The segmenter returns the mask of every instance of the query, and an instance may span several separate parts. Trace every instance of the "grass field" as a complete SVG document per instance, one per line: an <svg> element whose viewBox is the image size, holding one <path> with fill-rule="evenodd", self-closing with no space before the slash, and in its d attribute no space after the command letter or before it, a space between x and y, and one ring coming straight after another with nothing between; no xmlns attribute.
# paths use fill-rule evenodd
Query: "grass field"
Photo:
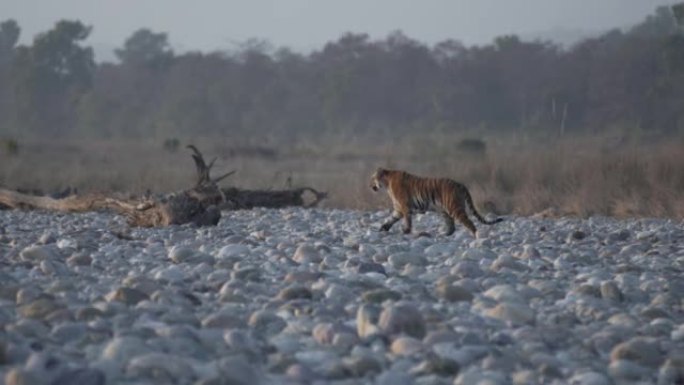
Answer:
<svg viewBox="0 0 684 385"><path fill-rule="evenodd" d="M223 185L247 188L280 189L290 186L309 186L329 192L329 198L321 206L360 209L388 207L388 199L382 195L373 195L369 188L369 176L376 167L400 168L420 175L445 176L464 182L471 190L477 203L486 211L527 215L544 211L561 215L607 215L621 217L648 216L684 218L684 142L680 139L650 141L586 137L549 141L536 141L511 137L491 137L468 142L462 137L432 135L388 141L380 139L330 138L326 140L302 142L289 146L210 138L192 139L208 160L217 156L215 173L237 169L236 174L225 181ZM71 186L83 191L113 191L137 194L149 189L156 193L184 189L194 184L194 166L184 145L191 141L181 139L176 152L164 147L163 140L135 141L20 141L16 154L0 151L0 185L7 188L39 189L50 192Z"/></svg>

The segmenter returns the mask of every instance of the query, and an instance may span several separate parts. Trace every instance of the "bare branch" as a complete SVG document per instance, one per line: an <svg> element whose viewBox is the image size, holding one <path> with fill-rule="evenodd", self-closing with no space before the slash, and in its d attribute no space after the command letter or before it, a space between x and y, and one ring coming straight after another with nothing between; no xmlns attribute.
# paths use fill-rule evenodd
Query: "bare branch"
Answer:
<svg viewBox="0 0 684 385"><path fill-rule="evenodd" d="M221 176L216 178L211 181L213 183L217 183L222 180L229 176L234 175L232 174L236 173L236 170L233 170Z"/></svg>

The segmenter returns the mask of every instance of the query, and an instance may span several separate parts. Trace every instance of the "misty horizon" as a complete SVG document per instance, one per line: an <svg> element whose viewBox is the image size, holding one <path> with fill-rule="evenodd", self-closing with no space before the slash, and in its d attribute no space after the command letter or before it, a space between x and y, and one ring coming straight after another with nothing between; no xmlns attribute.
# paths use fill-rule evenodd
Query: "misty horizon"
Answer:
<svg viewBox="0 0 684 385"><path fill-rule="evenodd" d="M210 52L232 50L237 45L250 39L264 40L276 47L286 47L298 52L308 52L318 49L348 32L368 34L373 39L381 39L396 31L402 31L406 36L429 45L449 39L457 40L468 46L488 44L497 36L515 34L526 40L543 39L563 45L568 45L615 28L628 28L653 13L658 6L672 5L674 1L607 0L598 4L587 0L573 2L528 0L506 5L494 0L484 1L461 0L452 2L434 1L416 6L407 0L388 3L381 1L368 5L356 0L342 4L320 3L303 0L290 1L285 5L273 1L256 4L238 1L222 2L215 1L205 2L203 7L186 7L183 2L152 0L142 5L129 0L115 3L96 4L82 0L69 0L53 4L39 4L35 1L10 0L0 4L1 19L16 19L22 29L20 44L30 44L36 34L49 30L60 19L79 20L93 28L91 35L85 43L93 47L98 61L115 61L113 50L122 46L123 42L140 28L166 33L172 48L179 53L194 51Z"/></svg>

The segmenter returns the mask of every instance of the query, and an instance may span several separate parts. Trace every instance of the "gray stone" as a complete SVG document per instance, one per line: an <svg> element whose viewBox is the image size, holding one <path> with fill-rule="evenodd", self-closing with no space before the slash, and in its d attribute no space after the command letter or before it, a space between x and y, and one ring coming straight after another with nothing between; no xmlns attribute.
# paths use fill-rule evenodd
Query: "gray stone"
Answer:
<svg viewBox="0 0 684 385"><path fill-rule="evenodd" d="M381 310L378 306L370 304L363 304L358 309L356 315L357 334L363 340L379 333L378 321L379 321Z"/></svg>
<svg viewBox="0 0 684 385"><path fill-rule="evenodd" d="M603 281L600 286L600 291L601 297L605 299L614 301L619 302L623 301L624 298L622 293L615 282L611 281Z"/></svg>
<svg viewBox="0 0 684 385"><path fill-rule="evenodd" d="M289 283L294 283L313 282L317 280L323 276L320 272L312 271L294 271L286 274L284 282Z"/></svg>
<svg viewBox="0 0 684 385"><path fill-rule="evenodd" d="M479 278L485 274L479 266L477 262L470 260L464 260L458 262L450 271L450 273L463 278Z"/></svg>
<svg viewBox="0 0 684 385"><path fill-rule="evenodd" d="M302 244L297 247L292 259L296 262L300 264L313 263L319 263L322 261L322 257L317 249L313 246L309 244Z"/></svg>
<svg viewBox="0 0 684 385"><path fill-rule="evenodd" d="M389 370L382 373L376 377L375 381L375 385L413 385L414 383L413 378L408 374L393 370Z"/></svg>
<svg viewBox="0 0 684 385"><path fill-rule="evenodd" d="M420 340L410 337L403 337L396 338L392 343L390 347L390 351L395 355L400 356L411 356L416 354L420 352L423 348L422 342Z"/></svg>
<svg viewBox="0 0 684 385"><path fill-rule="evenodd" d="M52 259L56 259L59 255L54 248L55 247L34 245L35 246L30 246L22 250L20 254L20 258L24 261L37 263L36 262Z"/></svg>
<svg viewBox="0 0 684 385"><path fill-rule="evenodd" d="M117 301L123 303L127 305L135 305L141 301L149 299L148 295L141 291L133 288L121 287L107 294L106 299L109 301Z"/></svg>
<svg viewBox="0 0 684 385"><path fill-rule="evenodd" d="M442 376L453 376L457 375L460 369L459 363L455 360L451 358L442 356L435 354L429 354L426 359L411 368L409 372L410 373L417 376L424 376L432 374Z"/></svg>
<svg viewBox="0 0 684 385"><path fill-rule="evenodd" d="M194 250L187 247L181 246L174 246L169 252L168 256L170 260L171 260L175 263L184 263L194 261L195 254Z"/></svg>
<svg viewBox="0 0 684 385"><path fill-rule="evenodd" d="M387 275L387 274L383 266L383 265L377 263L371 262L362 262L356 267L356 271L358 274L373 273L377 273L385 275Z"/></svg>
<svg viewBox="0 0 684 385"><path fill-rule="evenodd" d="M51 383L51 385L104 385L106 382L106 376L101 370L90 368L80 368L76 369L71 369L64 372Z"/></svg>
<svg viewBox="0 0 684 385"><path fill-rule="evenodd" d="M414 306L407 304L394 304L384 309L380 315L378 325L381 331L388 335L393 335L402 333L415 338L421 339L425 336L426 330L425 321L422 314Z"/></svg>
<svg viewBox="0 0 684 385"><path fill-rule="evenodd" d="M334 324L330 323L318 323L312 330L312 336L316 342L323 345L327 345L332 344L333 339L335 335L335 328Z"/></svg>
<svg viewBox="0 0 684 385"><path fill-rule="evenodd" d="M40 268L43 273L47 276L51 276L56 277L63 276L68 274L68 270L66 266L62 262L54 260L47 259L40 262Z"/></svg>
<svg viewBox="0 0 684 385"><path fill-rule="evenodd" d="M313 296L311 290L304 286L298 285L292 285L282 289L278 294L277 298L283 300L308 299L311 299Z"/></svg>
<svg viewBox="0 0 684 385"><path fill-rule="evenodd" d="M630 360L616 359L618 360L612 360L608 368L611 377L618 380L627 381L636 381L651 376L652 371Z"/></svg>
<svg viewBox="0 0 684 385"><path fill-rule="evenodd" d="M289 379L301 383L307 384L319 379L319 375L315 372L306 366L297 363L288 367L284 375Z"/></svg>
<svg viewBox="0 0 684 385"><path fill-rule="evenodd" d="M400 300L402 296L401 293L387 289L381 288L379 289L372 289L364 292L361 297L364 302L381 303L388 300L392 301L396 301Z"/></svg>
<svg viewBox="0 0 684 385"><path fill-rule="evenodd" d="M67 265L71 267L80 266L90 266L92 263L92 258L90 255L83 253L78 253L71 255L66 261Z"/></svg>
<svg viewBox="0 0 684 385"><path fill-rule="evenodd" d="M368 354L363 354L359 355L354 355L344 358L343 361L344 366L354 377L363 377L372 373L378 373L382 371L382 364L379 359L372 355Z"/></svg>
<svg viewBox="0 0 684 385"><path fill-rule="evenodd" d="M49 381L61 375L64 371L68 369L66 362L59 357L43 352L35 352L30 354L23 368L29 373L35 373L43 379Z"/></svg>
<svg viewBox="0 0 684 385"><path fill-rule="evenodd" d="M99 318L104 316L104 312L97 308L93 307L84 307L76 310L75 313L75 319L81 321L89 321L94 319Z"/></svg>
<svg viewBox="0 0 684 385"><path fill-rule="evenodd" d="M684 383L684 355L674 355L676 356L669 357L661 367L658 373L658 385L676 385Z"/></svg>
<svg viewBox="0 0 684 385"><path fill-rule="evenodd" d="M103 359L112 360L119 362L151 352L151 350L139 337L126 336L121 337L115 337L106 344L102 352L101 356Z"/></svg>
<svg viewBox="0 0 684 385"><path fill-rule="evenodd" d="M4 381L6 385L48 385L47 380L39 373L26 370L18 368L14 368L9 370L5 376Z"/></svg>
<svg viewBox="0 0 684 385"><path fill-rule="evenodd" d="M436 287L436 293L438 297L445 300L449 302L468 302L472 301L474 297L473 294L466 289L458 285L450 284L441 284Z"/></svg>
<svg viewBox="0 0 684 385"><path fill-rule="evenodd" d="M569 379L570 385L611 385L611 381L609 379L605 374L594 372L589 371L575 374Z"/></svg>
<svg viewBox="0 0 684 385"><path fill-rule="evenodd" d="M513 385L529 385L540 384L540 382L537 373L531 370L521 370L513 373L512 376L512 381Z"/></svg>
<svg viewBox="0 0 684 385"><path fill-rule="evenodd" d="M219 328L223 329L238 328L246 326L245 318L237 311L228 309L224 309L211 314L204 318L201 322L202 326L206 328Z"/></svg>
<svg viewBox="0 0 684 385"><path fill-rule="evenodd" d="M65 322L54 327L49 336L60 343L74 342L82 340L86 336L87 328L85 324L80 322L76 323L70 322Z"/></svg>
<svg viewBox="0 0 684 385"><path fill-rule="evenodd" d="M225 246L218 251L217 258L219 260L224 260L234 258L241 258L250 253L250 249L246 245L238 244L231 244Z"/></svg>
<svg viewBox="0 0 684 385"><path fill-rule="evenodd" d="M460 341L459 335L454 332L450 330L430 330L426 335L422 342L426 345L433 345L439 343L455 343Z"/></svg>
<svg viewBox="0 0 684 385"><path fill-rule="evenodd" d="M259 310L251 314L247 324L259 335L270 336L277 334L287 326L287 323L279 316L272 312L263 310Z"/></svg>
<svg viewBox="0 0 684 385"><path fill-rule="evenodd" d="M19 320L12 324L8 324L6 327L7 331L20 334L28 338L42 339L46 338L47 334L49 330L45 323L41 321L34 319L28 319L24 318Z"/></svg>
<svg viewBox="0 0 684 385"><path fill-rule="evenodd" d="M132 275L134 276L129 276L123 279L122 286L131 288L139 291L144 293L149 296L160 289L161 285L157 282L149 277L144 276Z"/></svg>
<svg viewBox="0 0 684 385"><path fill-rule="evenodd" d="M499 302L524 303L525 299L522 294L517 291L513 286L505 284L501 285L497 285L490 288L482 294L485 296Z"/></svg>
<svg viewBox="0 0 684 385"><path fill-rule="evenodd" d="M503 255L500 256L492 263L491 268L494 271L499 272L504 269L509 269L515 271L524 271L529 270L527 266L519 262L511 256Z"/></svg>
<svg viewBox="0 0 684 385"><path fill-rule="evenodd" d="M455 385L504 385L507 383L506 378L502 373L495 371L482 371L473 369L459 374L455 379L453 383Z"/></svg>
<svg viewBox="0 0 684 385"><path fill-rule="evenodd" d="M154 275L154 279L162 282L177 283L181 282L187 278L185 271L180 268L176 265L171 265L157 271Z"/></svg>
<svg viewBox="0 0 684 385"><path fill-rule="evenodd" d="M345 351L349 350L359 342L357 335L350 332L339 332L334 335L332 342L332 346Z"/></svg>
<svg viewBox="0 0 684 385"><path fill-rule="evenodd" d="M23 317L40 319L45 318L51 313L58 310L62 309L64 305L58 304L55 300L47 298L40 298L18 308L18 313Z"/></svg>
<svg viewBox="0 0 684 385"><path fill-rule="evenodd" d="M470 248L465 251L462 255L462 259L467 260L471 260L479 262L483 260L493 260L497 258L497 254L488 248L486 247L473 247L475 248Z"/></svg>
<svg viewBox="0 0 684 385"><path fill-rule="evenodd" d="M639 337L635 337L625 342L619 344L612 349L610 356L611 361L626 360L632 361L640 365L648 367L657 367L663 362L663 356L660 350L658 342L655 339Z"/></svg>
<svg viewBox="0 0 684 385"><path fill-rule="evenodd" d="M492 308L485 311L485 315L504 321L510 322L516 325L529 324L533 323L535 319L535 314L533 310L525 304L519 303L500 303Z"/></svg>
<svg viewBox="0 0 684 385"><path fill-rule="evenodd" d="M407 265L422 266L426 266L428 263L427 259L423 256L415 253L405 252L403 253L398 253L390 255L388 259L388 263L395 269L399 269L403 268Z"/></svg>
<svg viewBox="0 0 684 385"><path fill-rule="evenodd" d="M149 353L143 355L137 356L131 359L126 366L126 374L130 376L137 377L149 378L158 383L166 383L185 384L194 380L196 376L192 366L180 357L174 355L161 353Z"/></svg>
<svg viewBox="0 0 684 385"><path fill-rule="evenodd" d="M232 280L248 281L252 281L257 282L261 280L262 275L261 271L257 268L248 266L244 267L240 266L240 267L232 271L230 275Z"/></svg>

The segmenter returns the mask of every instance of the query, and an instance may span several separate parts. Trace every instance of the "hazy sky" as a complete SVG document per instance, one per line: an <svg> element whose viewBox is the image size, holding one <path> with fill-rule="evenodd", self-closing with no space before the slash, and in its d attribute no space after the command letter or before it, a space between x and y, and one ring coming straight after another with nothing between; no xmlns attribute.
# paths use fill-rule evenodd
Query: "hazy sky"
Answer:
<svg viewBox="0 0 684 385"><path fill-rule="evenodd" d="M401 29L406 35L430 44L448 38L458 39L467 44L488 43L494 36L510 33L528 36L560 29L572 32L583 31L592 32L631 25L641 20L658 6L671 4L677 1L653 0L337 0L196 0L0 0L0 20L15 18L22 28L22 43L30 42L35 34L48 29L59 19L78 19L94 27L90 42L100 54L104 50L121 46L124 40L138 28L145 27L157 32L168 32L173 47L179 51L194 50L211 50L231 48L235 42L254 37L266 39L278 46L287 46L300 51L316 48L348 31L369 33L373 37L383 37L393 30Z"/></svg>

